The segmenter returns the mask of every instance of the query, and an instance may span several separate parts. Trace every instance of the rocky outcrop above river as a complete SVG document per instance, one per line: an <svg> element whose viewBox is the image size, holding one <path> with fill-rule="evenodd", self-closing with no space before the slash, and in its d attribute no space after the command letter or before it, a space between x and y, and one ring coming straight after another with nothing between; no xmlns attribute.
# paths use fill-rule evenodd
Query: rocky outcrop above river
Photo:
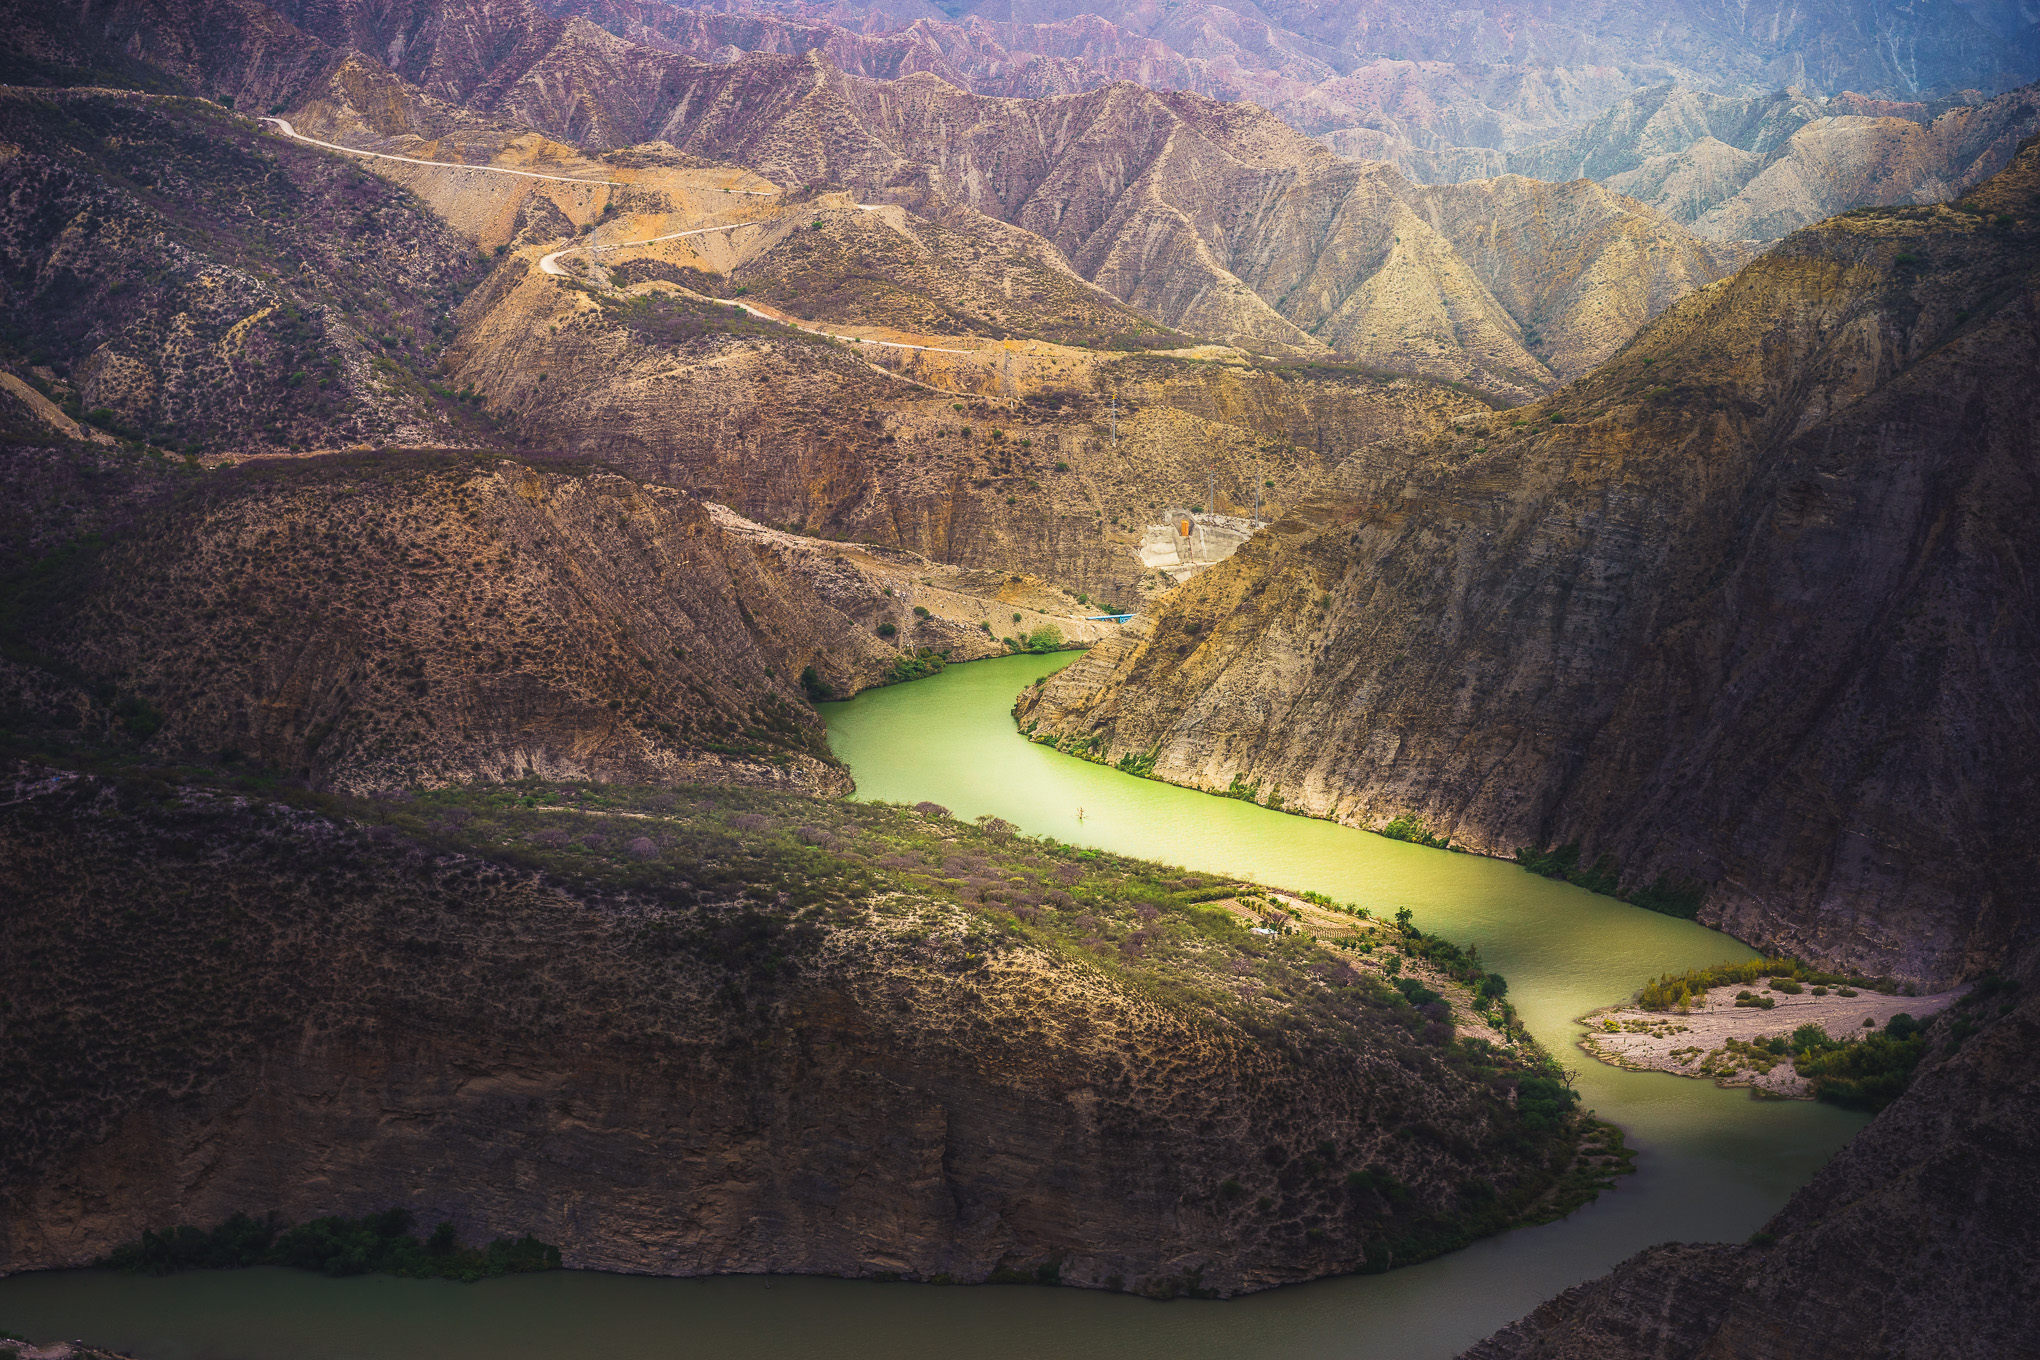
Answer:
<svg viewBox="0 0 2040 1360"><path fill-rule="evenodd" d="M0 1271L85 1264L147 1228L274 1210L292 1221L402 1206L473 1238L528 1233L560 1247L567 1266L652 1273L797 1272L947 1281L1033 1280L1153 1293L1228 1292L1420 1259L1511 1223L1567 1210L1607 1173L1592 1154L1574 1161L1575 1130L1516 1102L1521 1060L1453 1043L1449 1028L1300 938L1257 937L1211 901L1239 885L960 824L942 814L719 788L667 792L531 781L371 802L277 802L254 786L211 783L188 768L108 779L48 768L18 770L0 801L0 945L0 1123Z"/></svg>
<svg viewBox="0 0 2040 1360"><path fill-rule="evenodd" d="M2023 679L2040 665L2040 610L2025 566L2040 535L2033 502L2033 333L2040 149L2029 146L2009 169L1954 206L1856 212L1797 235L1734 277L1676 305L1613 362L1550 400L1377 461L1360 493L1298 512L1163 601L1148 630L1054 678L1020 713L1046 737L1094 739L1105 758L1152 760L1155 776L1221 790L1235 780L1278 791L1290 806L1374 827L1407 813L1469 847L1497 854L1574 843L1624 888L1705 889L1700 919L1778 951L1922 981L1949 981L1999 965L2034 927L2040 738Z"/></svg>
<svg viewBox="0 0 2040 1360"><path fill-rule="evenodd" d="M1602 1278L1573 1288L1465 1353L1461 1360L1856 1360L1867 1355L1902 1360L2005 1360L2030 1354L2040 1289L2040 1079L2033 1056L2040 1039L2040 968L2026 966L2023 987L1965 1006L1934 1029L1934 1055L1906 1094L1859 1135L1747 1245L1669 1244L1643 1252Z"/></svg>

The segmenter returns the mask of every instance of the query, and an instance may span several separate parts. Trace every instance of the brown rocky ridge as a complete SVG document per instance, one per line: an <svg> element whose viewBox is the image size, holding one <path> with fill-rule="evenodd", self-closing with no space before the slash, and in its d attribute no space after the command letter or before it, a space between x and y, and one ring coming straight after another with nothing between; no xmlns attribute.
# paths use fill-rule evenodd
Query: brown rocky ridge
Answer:
<svg viewBox="0 0 2040 1360"><path fill-rule="evenodd" d="M1936 202L1954 198L2006 166L2022 142L2040 129L2040 87L2029 85L1988 100L1965 99L1941 103L1869 101L1847 93L1823 102L1795 90L1736 98L1665 86L1630 97L1566 139L1509 152L1503 163L1513 172L1552 180L1584 175L1656 208L1712 241L1770 240L1854 207ZM1436 178L1418 165L1411 172L1426 180Z"/></svg>
<svg viewBox="0 0 2040 1360"><path fill-rule="evenodd" d="M1040 235L1082 276L1160 323L1261 352L1295 354L1342 353L1366 362L1487 384L1499 392L1532 393L1598 362L1660 306L1722 272L1704 244L1651 211L1588 185L1563 188L1510 181L1484 192L1415 186L1386 167L1345 162L1257 108L1124 85L1044 100L998 100L969 94L925 75L888 83L846 77L817 58L750 57L727 67L633 49L606 35L571 26L548 57L487 111L594 149L657 139L696 155L747 166L783 185L842 184L863 202L892 202L925 213L956 203ZM562 86L611 103L649 82L661 92L657 103L634 100L596 117L555 107Z"/></svg>
<svg viewBox="0 0 2040 1360"><path fill-rule="evenodd" d="M533 265L587 226L624 240L731 218L722 185L764 182L651 146L594 160L533 134L460 116L404 150L449 158L446 170L368 160L411 191L201 103L103 92L9 97L17 153L0 170L34 192L16 194L7 359L18 375L26 430L76 430L216 462L262 453L396 444L569 449L696 492L766 521L895 545L969 566L1050 575L1079 593L1132 598L1144 582L1133 548L1152 509L1219 491L1235 506L1294 501L1360 444L1485 407L1469 393L1349 366L1281 367L1221 349L1139 360L1143 346L1178 342L1068 271L1044 242L967 210L942 221L862 213L833 195L761 207L770 228L737 251L698 238L606 255L601 287L545 275ZM877 344L861 352L707 302L751 288L882 338L896 325L949 321L1007 339L922 337L957 352L906 367ZM336 233L369 221L302 194L290 173L367 195L380 224L354 256L338 258ZM463 161L617 178L596 190L458 169ZM331 86L353 100L396 86L350 61ZM486 271L426 208L497 253ZM1106 389L1119 397L1120 444L1111 444ZM396 90L408 120L423 96Z"/></svg>
<svg viewBox="0 0 2040 1360"><path fill-rule="evenodd" d="M0 808L0 997L0 1109L12 1134L0 1153L0 1271L82 1264L154 1225L215 1222L250 1204L293 1220L400 1205L475 1233L528 1232L559 1246L569 1266L654 1273L795 1272L943 1280L1027 1279L1144 1292L1221 1294L1418 1259L1513 1222L1567 1212L1620 1168L1606 1131L1559 1112L1530 1109L1535 1052L1474 1044L1298 937L1256 937L1211 901L1243 885L958 823L928 804L920 811L727 788L635 789L525 781L367 803L295 798L191 768L90 772L24 765Z"/></svg>
<svg viewBox="0 0 2040 1360"><path fill-rule="evenodd" d="M1376 459L1345 497L1306 507L1161 602L1148 629L1092 653L1022 704L1029 729L1113 761L1151 762L1156 777L1222 790L1234 779L1279 792L1289 806L1371 827L1408 814L1464 846L1496 855L1573 843L1580 866L1623 892L1705 890L1700 919L1774 951L1924 982L1952 981L2002 964L2033 924L2040 739L2025 680L2040 663L2040 608L2021 565L2040 536L2031 416L2040 148L2029 145L2010 168L1955 205L1855 212L1795 235L1737 275L1673 307L1612 362L1549 400Z"/></svg>
<svg viewBox="0 0 2040 1360"><path fill-rule="evenodd" d="M975 94L1036 97L1094 89L1117 79L1263 105L1305 132L1371 132L1436 155L1476 160L1589 121L1613 101L1669 79L1725 96L1793 84L1820 91L1856 90L1899 101L1964 89L2002 90L2039 74L2030 19L1968 10L1926 18L1906 11L1844 3L1721 11L1700 5L1604 8L1561 4L1477 17L1407 5L1061 3L933 5L892 1L873 5L764 3L685 7L635 0L547 0L549 14L582 18L642 45L728 62L747 52L821 53L842 70L884 80L924 71ZM432 27L399 10L368 29L353 21L359 44L379 52L398 36L431 49Z"/></svg>
<svg viewBox="0 0 2040 1360"><path fill-rule="evenodd" d="M721 780L843 792L851 787L808 700L922 676L950 661L1008 654L1007 636L1084 643L1112 626L1081 617L1096 611L1030 577L960 571L901 551L831 543L771 531L677 490L582 466L457 452L261 462L143 491L123 524L59 518L76 485L25 477L26 454L11 467L15 488L62 531L99 534L15 578L6 594L7 708L13 728L69 740L131 742L161 753L226 751L321 786L359 790L524 776L634 781ZM99 495L138 474L109 468Z"/></svg>

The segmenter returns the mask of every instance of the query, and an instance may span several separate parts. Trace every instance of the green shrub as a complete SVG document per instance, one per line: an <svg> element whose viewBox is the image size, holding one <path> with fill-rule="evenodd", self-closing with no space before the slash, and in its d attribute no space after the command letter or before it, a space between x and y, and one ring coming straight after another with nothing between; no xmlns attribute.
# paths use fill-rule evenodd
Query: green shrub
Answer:
<svg viewBox="0 0 2040 1360"><path fill-rule="evenodd" d="M1806 1052L1795 1061L1795 1071L1810 1084L1817 1099L1849 1108L1877 1112L1901 1095L1927 1048L1927 1040L1912 1027L1896 1038L1890 1031L1901 1017L1895 1017L1885 1033L1871 1033L1857 1040Z"/></svg>
<svg viewBox="0 0 2040 1360"><path fill-rule="evenodd" d="M1442 999L1439 993L1421 984L1417 979L1409 977L1396 977L1392 984L1413 1006L1422 1006Z"/></svg>
<svg viewBox="0 0 2040 1360"><path fill-rule="evenodd" d="M1572 842L1552 849L1541 851L1526 847L1518 847L1515 852L1516 863L1529 871L1550 878L1567 879L1577 865L1581 851L1579 842Z"/></svg>
<svg viewBox="0 0 2040 1360"><path fill-rule="evenodd" d="M897 630L895 625L889 622L884 622L879 624L876 631L881 638L890 638L896 635Z"/></svg>
<svg viewBox="0 0 2040 1360"><path fill-rule="evenodd" d="M1441 838L1432 833L1421 820L1405 813L1387 823L1378 833L1386 838L1434 848L1449 849L1451 845L1449 838Z"/></svg>
<svg viewBox="0 0 2040 1360"><path fill-rule="evenodd" d="M1555 1127L1558 1121L1578 1104L1578 1096L1557 1078L1545 1076L1532 1076L1521 1079L1517 1086L1517 1108L1527 1126L1536 1131Z"/></svg>
<svg viewBox="0 0 2040 1360"><path fill-rule="evenodd" d="M1638 994L1638 1005L1645 1010L1662 1011L1685 1007L1713 987L1751 983L1762 977L1790 977L1798 971L1797 961L1787 957L1721 964L1674 975L1666 974L1646 984Z"/></svg>
<svg viewBox="0 0 2040 1360"><path fill-rule="evenodd" d="M518 1239L498 1238L482 1249L462 1247L451 1223L441 1223L424 1243L409 1234L413 1215L406 1209L393 1208L358 1220L326 1216L280 1233L276 1214L260 1220L238 1213L208 1232L184 1225L160 1233L146 1229L139 1241L118 1247L103 1263L123 1272L162 1275L190 1269L284 1265L338 1276L378 1273L417 1278L445 1278L471 1281L499 1275L561 1268L560 1250L528 1236Z"/></svg>

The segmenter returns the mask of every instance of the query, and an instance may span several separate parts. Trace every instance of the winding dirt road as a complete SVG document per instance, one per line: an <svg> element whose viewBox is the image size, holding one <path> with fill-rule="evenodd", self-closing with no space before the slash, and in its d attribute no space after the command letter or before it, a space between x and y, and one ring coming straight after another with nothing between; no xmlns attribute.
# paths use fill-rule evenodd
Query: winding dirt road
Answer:
<svg viewBox="0 0 2040 1360"><path fill-rule="evenodd" d="M622 181L557 175L492 166L477 166L362 150L301 134L286 118L264 116L261 121L275 125L287 138L345 154L451 171L506 175L546 181L622 187ZM635 241L611 243L579 242L542 256L537 265L547 275L565 277L569 272L558 263L562 256L584 251L592 254L719 232L768 225L764 220L693 229ZM750 310L775 322L808 333L849 343L860 343L897 349L966 355L976 351L920 345L837 334L806 324L766 306L727 299L709 299ZM767 197L777 197L779 190L751 190L705 186L701 191ZM872 212L885 205L857 204L858 209Z"/></svg>
<svg viewBox="0 0 2040 1360"><path fill-rule="evenodd" d="M289 121L276 117L264 117L261 121L276 125L288 137L297 141L350 155L387 160L445 170L506 175L557 182L620 186L620 181L548 174L491 166L477 166L368 151L310 137L296 131ZM753 191L730 190L725 192L759 192Z"/></svg>

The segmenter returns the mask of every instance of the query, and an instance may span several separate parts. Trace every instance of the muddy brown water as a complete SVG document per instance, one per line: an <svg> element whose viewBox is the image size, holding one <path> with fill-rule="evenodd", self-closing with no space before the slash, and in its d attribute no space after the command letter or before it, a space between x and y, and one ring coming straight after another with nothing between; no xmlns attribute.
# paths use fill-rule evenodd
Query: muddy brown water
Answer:
<svg viewBox="0 0 2040 1360"><path fill-rule="evenodd" d="M1029 744L1015 733L1008 710L1020 687L1073 658L1065 655L984 661L824 707L832 743L857 776L860 798L941 802L963 817L994 813L1033 833L1359 902L1383 915L1408 905L1421 928L1479 944L1537 1038L1577 1069L1585 1104L1621 1125L1638 1151L1638 1173L1565 1221L1513 1232L1414 1268L1293 1287L1226 1302L1159 1302L1062 1288L936 1286L790 1277L676 1280L569 1271L465 1285L371 1277L335 1280L279 1268L137 1279L92 1270L0 1279L0 1328L40 1341L81 1338L155 1360L713 1360L1110 1357L1114 1360L1199 1360L1232 1357L1442 1360L1553 1294L1658 1241L1736 1240L1747 1236L1864 1123L1862 1117L1804 1102L1761 1102L1687 1078L1606 1068L1577 1051L1577 1015L1622 1000L1649 974L1754 955L1728 937L1475 856L1444 853L1122 774Z"/></svg>

